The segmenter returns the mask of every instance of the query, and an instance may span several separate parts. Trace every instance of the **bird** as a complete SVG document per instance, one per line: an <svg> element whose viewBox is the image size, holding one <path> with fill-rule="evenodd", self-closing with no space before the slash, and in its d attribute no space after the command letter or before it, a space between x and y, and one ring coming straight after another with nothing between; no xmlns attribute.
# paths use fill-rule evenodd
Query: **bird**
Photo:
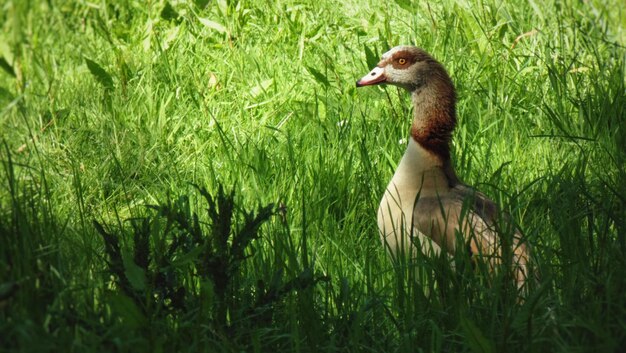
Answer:
<svg viewBox="0 0 626 353"><path fill-rule="evenodd" d="M517 226L507 242L499 225L504 218L497 205L484 194L462 183L456 174L451 161L450 143L456 123L456 95L454 85L444 66L423 49L413 46L397 46L384 53L376 66L356 83L357 87L385 84L397 86L409 92L413 106L413 118L406 149L383 195L377 214L377 221L381 240L393 257L403 253L415 254L419 247L424 254L439 254L442 250L452 255L459 251L467 251L472 259L485 259L492 271L502 263L503 247L509 246L513 278L519 290L527 284L530 249Z"/></svg>

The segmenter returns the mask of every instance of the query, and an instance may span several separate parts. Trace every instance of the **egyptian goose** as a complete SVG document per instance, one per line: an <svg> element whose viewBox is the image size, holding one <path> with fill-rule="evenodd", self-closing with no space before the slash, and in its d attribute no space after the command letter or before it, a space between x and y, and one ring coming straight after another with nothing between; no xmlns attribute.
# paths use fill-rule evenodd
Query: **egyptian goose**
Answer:
<svg viewBox="0 0 626 353"><path fill-rule="evenodd" d="M423 252L439 253L442 249L453 255L457 247L457 234L461 234L465 243L459 248L471 251L470 255L487 258L492 269L499 263L501 243L496 227L499 215L498 206L484 195L461 183L457 177L451 164L449 143L456 123L455 100L455 90L452 81L443 66L422 49L411 46L398 46L385 53L376 67L356 83L357 87L381 84L392 84L410 92L414 110L414 115L407 148L382 198L378 211L378 225L382 241L393 256L405 250L415 253L415 245L421 246ZM519 288L527 281L526 268L530 250L521 240L520 232L516 230L511 242L514 274Z"/></svg>

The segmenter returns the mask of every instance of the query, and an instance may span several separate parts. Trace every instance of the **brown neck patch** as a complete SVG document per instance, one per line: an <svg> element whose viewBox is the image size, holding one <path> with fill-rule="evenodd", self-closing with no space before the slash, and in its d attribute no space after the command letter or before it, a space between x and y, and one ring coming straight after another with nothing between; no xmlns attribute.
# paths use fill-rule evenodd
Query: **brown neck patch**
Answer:
<svg viewBox="0 0 626 353"><path fill-rule="evenodd" d="M456 124L455 99L455 93L450 79L444 71L440 72L437 69L428 80L428 84L422 87L417 91L413 92L414 110L414 118L411 130L411 137L424 148L432 153L440 159L445 169L449 169L452 175L448 177L455 179L454 173L450 165L450 148L449 143Z"/></svg>

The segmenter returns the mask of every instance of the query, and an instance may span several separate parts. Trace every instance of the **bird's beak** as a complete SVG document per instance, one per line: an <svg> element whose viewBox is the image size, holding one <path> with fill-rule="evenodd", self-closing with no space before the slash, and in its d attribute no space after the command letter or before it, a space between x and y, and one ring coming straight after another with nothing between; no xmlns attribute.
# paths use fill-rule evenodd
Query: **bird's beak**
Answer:
<svg viewBox="0 0 626 353"><path fill-rule="evenodd" d="M387 79L385 75L385 70L381 67L375 67L372 71L356 82L356 86L359 87L378 84L385 83Z"/></svg>

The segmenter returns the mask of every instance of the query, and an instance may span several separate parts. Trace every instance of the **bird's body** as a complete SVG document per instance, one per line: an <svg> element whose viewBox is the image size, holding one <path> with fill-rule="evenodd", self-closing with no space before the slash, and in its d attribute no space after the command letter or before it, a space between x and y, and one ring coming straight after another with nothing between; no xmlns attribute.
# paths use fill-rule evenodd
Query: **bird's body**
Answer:
<svg viewBox="0 0 626 353"><path fill-rule="evenodd" d="M461 183L457 177L451 164L449 144L456 121L454 86L443 66L421 49L408 46L396 47L385 53L376 68L357 82L357 86L362 86L387 83L402 87L410 92L414 109L414 114L407 148L382 198L378 212L378 225L383 243L394 256L401 252L413 254L418 243L424 253L445 251L452 254L460 248L471 251L470 255L487 258L492 267L500 263L502 239L496 228L500 215L498 207L484 195ZM522 242L520 232L516 230L509 244L512 250L515 275L519 288L525 283L529 248ZM464 244L457 244L458 235L462 236Z"/></svg>

